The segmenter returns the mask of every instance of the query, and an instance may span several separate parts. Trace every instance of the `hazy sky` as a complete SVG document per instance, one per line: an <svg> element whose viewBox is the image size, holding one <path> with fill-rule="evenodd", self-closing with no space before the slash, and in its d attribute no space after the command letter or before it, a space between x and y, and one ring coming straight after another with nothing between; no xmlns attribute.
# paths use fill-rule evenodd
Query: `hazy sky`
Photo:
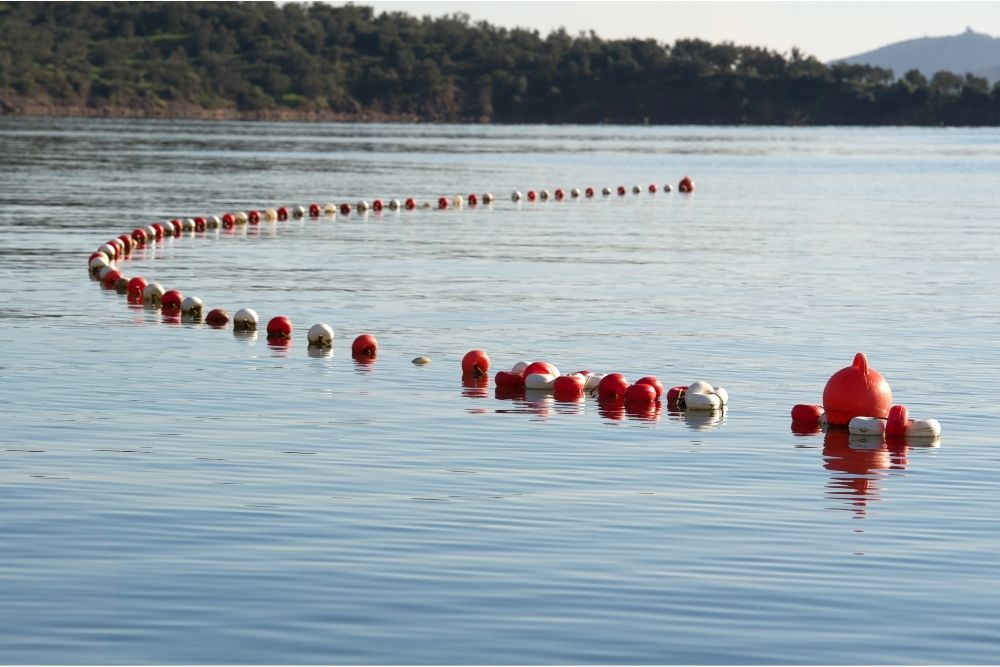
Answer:
<svg viewBox="0 0 1000 667"><path fill-rule="evenodd" d="M669 44L679 38L697 37L712 42L731 41L739 45L765 46L786 54L794 45L824 61L855 55L893 42L920 37L958 34L968 28L994 36L1000 36L1000 2L851 2L617 1L546 1L524 0L500 1L444 1L402 0L369 2L358 0L354 4L371 6L377 11L400 11L419 16L437 16L459 12L468 13L473 21L484 20L497 26L534 28L544 35L561 26L571 33L593 30L602 38L649 37Z"/></svg>

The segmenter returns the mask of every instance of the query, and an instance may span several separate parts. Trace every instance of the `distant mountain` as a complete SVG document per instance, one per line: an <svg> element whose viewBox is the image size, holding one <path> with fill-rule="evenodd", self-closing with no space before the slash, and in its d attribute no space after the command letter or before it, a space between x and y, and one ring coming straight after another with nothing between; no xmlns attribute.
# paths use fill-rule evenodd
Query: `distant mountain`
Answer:
<svg viewBox="0 0 1000 667"><path fill-rule="evenodd" d="M940 37L927 37L898 42L864 53L834 61L852 64L865 64L892 69L896 77L900 77L911 69L918 69L928 78L941 69L962 75L969 73L988 78L992 83L1000 79L1000 38L975 32L970 28L960 35Z"/></svg>

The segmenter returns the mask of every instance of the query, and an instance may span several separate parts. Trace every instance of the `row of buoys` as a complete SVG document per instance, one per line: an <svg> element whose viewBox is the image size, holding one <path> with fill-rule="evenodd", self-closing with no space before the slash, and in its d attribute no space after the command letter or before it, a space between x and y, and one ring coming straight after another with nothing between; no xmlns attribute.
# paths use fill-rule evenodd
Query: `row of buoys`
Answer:
<svg viewBox="0 0 1000 667"><path fill-rule="evenodd" d="M651 405L665 398L671 405L681 409L700 410L722 410L728 403L728 394L725 389L700 380L688 385L672 387L666 391L661 381L655 375L644 376L632 384L622 373L613 372L606 374L583 370L567 374L561 374L557 367L547 361L521 362L515 364L509 371L501 370L496 373L494 378L498 391L516 392L529 390L552 392L556 400L576 400L585 395L596 396L600 401L639 405ZM461 366L464 378L487 378L491 362L486 352L480 349L473 349L463 357Z"/></svg>
<svg viewBox="0 0 1000 667"><path fill-rule="evenodd" d="M561 188L556 188L551 194L548 189L534 190L529 190L525 193L516 190L511 193L511 201L518 202L525 200L531 202L552 200L561 201L566 198L566 191ZM689 176L685 175L678 184L677 188L680 193L694 193L695 187L694 181ZM572 188L569 192L569 196L574 199L582 197L593 198L596 194L596 190L589 186L582 191L578 188ZM655 184L650 184L644 189L651 194L657 193L660 188ZM629 190L623 185L619 185L616 190L619 196L625 196ZM610 196L614 192L611 187L606 186L601 189L602 196ZM631 187L632 194L641 194L644 190L639 184ZM663 192L671 192L673 188L670 184L666 184L661 187Z"/></svg>
<svg viewBox="0 0 1000 667"><path fill-rule="evenodd" d="M800 433L814 433L826 428L846 428L852 434L865 436L897 438L937 439L941 433L941 427L937 419L910 419L906 405L893 405L891 391L887 381L879 372L869 366L865 355L858 351L851 366L839 370L830 377L823 391L823 405L809 404L799 404L794 406L791 413L793 430Z"/></svg>

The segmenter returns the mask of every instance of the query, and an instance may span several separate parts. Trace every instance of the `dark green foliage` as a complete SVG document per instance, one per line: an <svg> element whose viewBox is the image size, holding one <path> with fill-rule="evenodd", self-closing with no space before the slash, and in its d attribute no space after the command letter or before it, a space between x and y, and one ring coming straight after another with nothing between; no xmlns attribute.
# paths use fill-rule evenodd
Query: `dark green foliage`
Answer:
<svg viewBox="0 0 1000 667"><path fill-rule="evenodd" d="M651 40L600 40L594 33L570 35L561 29L543 37L537 31L501 29L461 14L435 19L396 13L375 14L370 7L288 3L172 2L0 2L0 111L16 112L28 103L63 109L128 109L140 112L310 113L322 117L408 118L434 121L791 124L997 124L1000 119L1000 89L980 78L939 71L930 81L913 70L897 82L891 71L864 65L825 65L795 49L787 56L766 49L683 39L670 46Z"/></svg>

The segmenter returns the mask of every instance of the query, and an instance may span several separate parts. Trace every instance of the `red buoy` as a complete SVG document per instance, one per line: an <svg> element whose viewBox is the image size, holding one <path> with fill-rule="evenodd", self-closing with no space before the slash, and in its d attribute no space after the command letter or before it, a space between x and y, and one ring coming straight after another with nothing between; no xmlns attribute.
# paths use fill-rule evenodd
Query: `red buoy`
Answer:
<svg viewBox="0 0 1000 667"><path fill-rule="evenodd" d="M900 436L905 435L908 423L909 423L908 408L904 405L894 405L889 409L885 431L885 436Z"/></svg>
<svg viewBox="0 0 1000 667"><path fill-rule="evenodd" d="M148 235L145 229L141 228L137 228L132 231L131 236L137 247L141 247L145 246L148 241Z"/></svg>
<svg viewBox="0 0 1000 667"><path fill-rule="evenodd" d="M372 203L372 207L373 211L377 212L381 212L383 209L383 202L379 199L375 199Z"/></svg>
<svg viewBox="0 0 1000 667"><path fill-rule="evenodd" d="M117 237L121 241L123 248L124 254L126 255L130 254L133 244L132 238L128 234L123 234Z"/></svg>
<svg viewBox="0 0 1000 667"><path fill-rule="evenodd" d="M161 223L153 223L152 227L154 231L154 236L156 240L161 240L164 234L164 225Z"/></svg>
<svg viewBox="0 0 1000 667"><path fill-rule="evenodd" d="M649 193L654 194L657 192L657 186L654 184L649 184L648 189Z"/></svg>
<svg viewBox="0 0 1000 667"><path fill-rule="evenodd" d="M352 210L351 204L345 202L341 204L340 209L341 215L349 215Z"/></svg>
<svg viewBox="0 0 1000 667"><path fill-rule="evenodd" d="M129 280L127 287L128 300L131 302L141 302L143 294L143 291L148 283L144 278L137 276Z"/></svg>
<svg viewBox="0 0 1000 667"><path fill-rule="evenodd" d="M315 218L320 216L321 211L320 206L316 203L312 203L309 207L309 216Z"/></svg>
<svg viewBox="0 0 1000 667"><path fill-rule="evenodd" d="M494 379L498 389L524 389L524 374L518 373L507 371L498 371Z"/></svg>
<svg viewBox="0 0 1000 667"><path fill-rule="evenodd" d="M448 207L448 199L445 197L440 197L438 200L438 208L441 209L447 209Z"/></svg>
<svg viewBox="0 0 1000 667"><path fill-rule="evenodd" d="M290 339L292 334L292 325L290 320L284 316L277 316L268 321L267 328L267 338L270 340L281 340Z"/></svg>
<svg viewBox="0 0 1000 667"><path fill-rule="evenodd" d="M102 286L106 289L115 289L115 285L118 280L123 277L120 271L112 270L106 273L102 281Z"/></svg>
<svg viewBox="0 0 1000 667"><path fill-rule="evenodd" d="M561 188L557 188L554 192L555 199L560 201L564 199L565 194L563 190Z"/></svg>
<svg viewBox="0 0 1000 667"><path fill-rule="evenodd" d="M585 193L586 197L591 198L594 196L594 191L593 187L588 186L585 191Z"/></svg>
<svg viewBox="0 0 1000 667"><path fill-rule="evenodd" d="M891 390L885 378L875 370L868 367L868 363L864 353L858 352L852 365L838 371L828 380L823 393L823 402L829 425L847 425L853 417L862 416L885 418L892 404Z"/></svg>
<svg viewBox="0 0 1000 667"><path fill-rule="evenodd" d="M626 378L621 373L610 373L602 378L598 384L597 390L599 399L606 400L611 400L623 398L629 384Z"/></svg>
<svg viewBox="0 0 1000 667"><path fill-rule="evenodd" d="M475 193L468 195L468 202L470 206L476 206L478 203L478 197Z"/></svg>
<svg viewBox="0 0 1000 667"><path fill-rule="evenodd" d="M256 210L250 210L247 214L247 219L249 224L258 224L260 220L260 213ZM195 221L197 226L197 218Z"/></svg>
<svg viewBox="0 0 1000 667"><path fill-rule="evenodd" d="M372 358L376 356L377 352L377 341L373 335L367 333L358 336L352 343L352 355L355 357L365 357Z"/></svg>
<svg viewBox="0 0 1000 667"><path fill-rule="evenodd" d="M585 378L579 375L564 375L555 378L553 385L555 399L560 401L575 400L581 396L586 384Z"/></svg>
<svg viewBox="0 0 1000 667"><path fill-rule="evenodd" d="M206 324L213 327L222 327L228 324L230 318L228 313L225 309L217 308L212 310L206 315L205 320Z"/></svg>
<svg viewBox="0 0 1000 667"><path fill-rule="evenodd" d="M206 221L204 217L195 217L194 220L195 231L200 232L205 231L206 227Z"/></svg>
<svg viewBox="0 0 1000 667"><path fill-rule="evenodd" d="M487 376L490 365L490 361L486 352L480 349L474 349L465 354L461 363L463 375L475 377L483 377Z"/></svg>
<svg viewBox="0 0 1000 667"><path fill-rule="evenodd" d="M559 376L559 372L557 368L545 361L535 361L528 365L523 372L524 377L536 373Z"/></svg>
<svg viewBox="0 0 1000 667"><path fill-rule="evenodd" d="M626 190L625 186L620 185L617 189L617 191L618 195L623 196L626 194Z"/></svg>
<svg viewBox="0 0 1000 667"><path fill-rule="evenodd" d="M232 227L235 223L235 216L231 213L227 213L222 216L222 222L224 227L228 228Z"/></svg>
<svg viewBox="0 0 1000 667"><path fill-rule="evenodd" d="M286 207L279 207L277 210L277 219L280 221L286 221L288 218L288 211Z"/></svg>
<svg viewBox="0 0 1000 667"><path fill-rule="evenodd" d="M633 404L650 404L655 402L657 398L656 390L654 386L650 384L644 384L635 383L625 389L624 394L624 398L626 405Z"/></svg>
<svg viewBox="0 0 1000 667"><path fill-rule="evenodd" d="M667 397L668 403L675 403L686 394L687 386L675 386L670 388L667 392Z"/></svg>
<svg viewBox="0 0 1000 667"><path fill-rule="evenodd" d="M663 394L664 388L662 382L654 376L645 376L635 382L636 385L645 384L653 387L655 391L655 397L658 401Z"/></svg>
<svg viewBox="0 0 1000 667"><path fill-rule="evenodd" d="M527 193L527 199L530 201L535 201L537 198L537 193L533 190L529 190Z"/></svg>
<svg viewBox="0 0 1000 667"><path fill-rule="evenodd" d="M681 180L678 185L678 191L682 193L693 193L695 189L695 185L693 181L689 176L685 175Z"/></svg>
<svg viewBox="0 0 1000 667"><path fill-rule="evenodd" d="M407 198L404 205L407 210L414 210L416 207L416 201L412 198Z"/></svg>
<svg viewBox="0 0 1000 667"><path fill-rule="evenodd" d="M824 414L824 410L820 405L806 404L796 404L791 411L791 418L794 423L804 426L818 426L820 418Z"/></svg>
<svg viewBox="0 0 1000 667"><path fill-rule="evenodd" d="M161 300L161 306L163 310L179 310L183 301L183 295L179 290L173 289L165 292Z"/></svg>

